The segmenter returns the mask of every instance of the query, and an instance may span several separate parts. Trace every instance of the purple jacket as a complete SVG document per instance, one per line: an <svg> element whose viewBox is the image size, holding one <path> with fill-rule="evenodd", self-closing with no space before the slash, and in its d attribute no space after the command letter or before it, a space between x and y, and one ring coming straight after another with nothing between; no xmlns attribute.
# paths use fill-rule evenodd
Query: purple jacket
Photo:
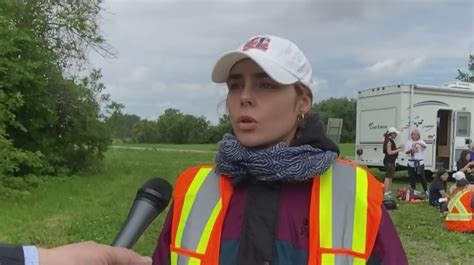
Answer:
<svg viewBox="0 0 474 265"><path fill-rule="evenodd" d="M280 185L277 218L274 230L272 253L273 258L271 264L306 265L308 257L308 225L311 190L311 181ZM248 220L254 220L246 211L246 207L250 185L240 185L235 187L223 225L220 254L220 264L231 265L237 264L242 252L239 248L242 238L243 227L248 224ZM387 211L383 207L381 223L371 256L367 264L376 265L404 265L408 263L404 250L394 226ZM166 219L153 256L153 265L170 265L170 251L172 210L170 210Z"/></svg>

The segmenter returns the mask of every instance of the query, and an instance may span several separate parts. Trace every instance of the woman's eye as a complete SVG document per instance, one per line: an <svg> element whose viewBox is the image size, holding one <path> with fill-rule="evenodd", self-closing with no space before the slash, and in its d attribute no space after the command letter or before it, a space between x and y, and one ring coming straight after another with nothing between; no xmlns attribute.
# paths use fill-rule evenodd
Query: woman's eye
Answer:
<svg viewBox="0 0 474 265"><path fill-rule="evenodd" d="M230 83L227 85L229 90L234 90L240 88L242 85L239 83Z"/></svg>
<svg viewBox="0 0 474 265"><path fill-rule="evenodd" d="M259 85L261 88L270 89L276 88L277 87L273 84L268 82L264 82Z"/></svg>

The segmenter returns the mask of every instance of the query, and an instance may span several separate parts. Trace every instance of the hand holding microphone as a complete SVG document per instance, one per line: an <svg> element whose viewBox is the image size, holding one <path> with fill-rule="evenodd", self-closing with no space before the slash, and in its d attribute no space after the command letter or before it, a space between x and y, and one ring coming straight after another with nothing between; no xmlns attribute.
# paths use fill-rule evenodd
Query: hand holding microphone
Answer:
<svg viewBox="0 0 474 265"><path fill-rule="evenodd" d="M152 265L152 260L148 257L144 257L126 248L131 248L148 226L166 207L171 199L172 191L172 187L166 180L158 178L152 178L145 183L138 191L135 200L124 224L120 232L115 239L111 247L93 242L84 242L71 244L50 249L40 248L32 246L24 246L21 254L26 263L28 257L29 261L28 264L51 265L65 264L72 265ZM0 244L0 264L6 259L17 258L16 252L19 246L5 245Z"/></svg>

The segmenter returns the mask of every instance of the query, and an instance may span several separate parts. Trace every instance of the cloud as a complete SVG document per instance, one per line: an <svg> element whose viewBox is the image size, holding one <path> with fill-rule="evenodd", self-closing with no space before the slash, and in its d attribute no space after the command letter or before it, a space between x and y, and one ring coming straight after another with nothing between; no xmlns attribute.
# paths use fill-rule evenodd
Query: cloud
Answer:
<svg viewBox="0 0 474 265"><path fill-rule="evenodd" d="M364 69L368 74L374 75L393 74L400 75L412 72L420 69L425 61L425 57L416 57L418 58L404 59L387 59L383 61L378 62Z"/></svg>
<svg viewBox="0 0 474 265"><path fill-rule="evenodd" d="M309 0L305 1L195 0L180 1L176 0L107 0L104 5L107 10L101 21L102 30L117 53L117 60L105 60L95 55L90 59L95 66L102 68L103 80L113 99L125 104L127 112L134 113L147 118L156 118L168 107L179 108L184 112L214 120L219 116L218 105L225 99L225 89L220 85L210 83L211 69L216 60L222 53L237 47L248 38L259 33L266 33L285 37L293 41L303 50L313 66L316 100L341 96L354 96L358 90L378 85L403 82L412 83L428 82L435 85L443 83L456 76L456 68L465 69L468 61L468 55L474 47L473 15L474 1L443 0L417 1L395 1Z"/></svg>
<svg viewBox="0 0 474 265"><path fill-rule="evenodd" d="M370 80L392 80L398 78L403 78L407 76L416 76L425 64L427 59L424 57L416 57L414 58L390 58L379 61L365 67L361 69L356 69L348 74L345 81L347 86L355 86Z"/></svg>

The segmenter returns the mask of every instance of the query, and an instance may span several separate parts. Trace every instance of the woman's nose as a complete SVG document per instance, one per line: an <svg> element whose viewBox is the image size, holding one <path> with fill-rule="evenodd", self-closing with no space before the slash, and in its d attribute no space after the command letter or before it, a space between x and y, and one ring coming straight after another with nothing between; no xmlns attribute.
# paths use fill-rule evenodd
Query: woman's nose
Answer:
<svg viewBox="0 0 474 265"><path fill-rule="evenodd" d="M241 106L252 106L255 104L254 99L253 93L252 84L248 83L246 83L242 91L241 98L240 96Z"/></svg>

